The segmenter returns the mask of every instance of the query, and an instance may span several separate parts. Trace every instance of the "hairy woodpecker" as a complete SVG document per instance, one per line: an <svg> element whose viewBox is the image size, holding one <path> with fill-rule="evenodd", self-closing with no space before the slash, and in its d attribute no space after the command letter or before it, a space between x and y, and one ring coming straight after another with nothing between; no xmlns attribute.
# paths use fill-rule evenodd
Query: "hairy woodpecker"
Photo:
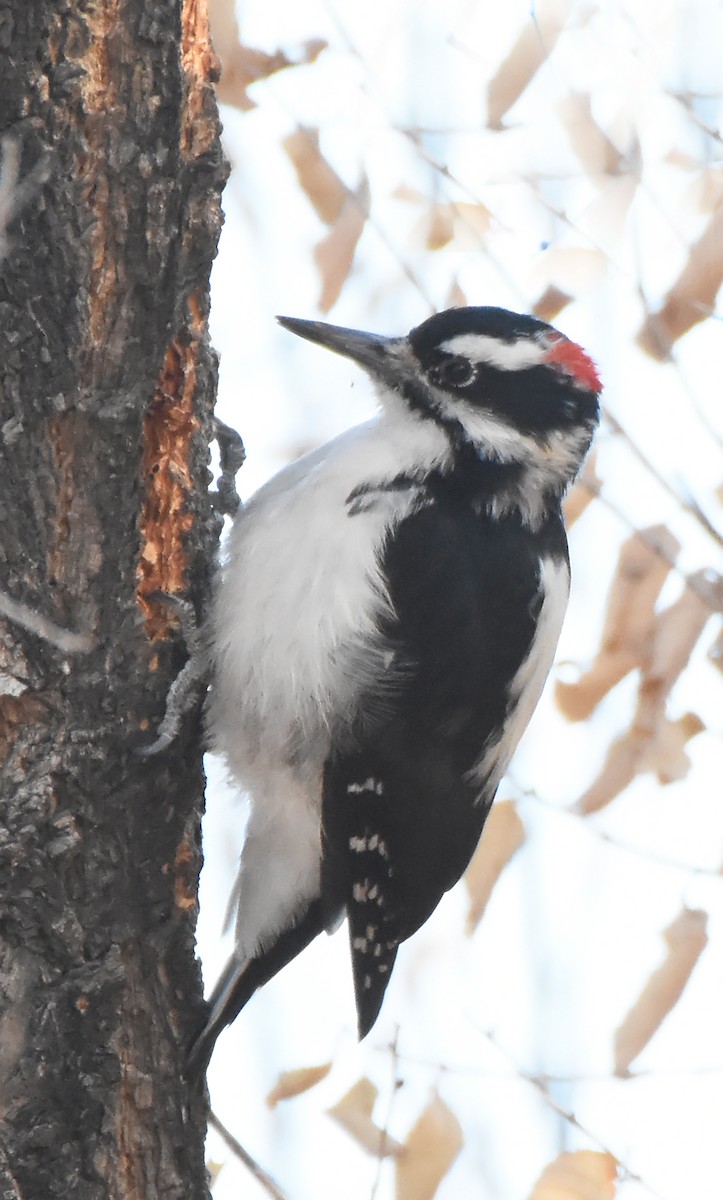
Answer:
<svg viewBox="0 0 723 1200"><path fill-rule="evenodd" d="M364 1037L377 1018L399 945L421 926L465 869L475 848L498 785L537 703L554 656L568 596L570 570L560 501L584 460L598 420L600 383L594 364L583 350L544 322L495 307L464 307L438 313L402 337L385 337L295 318L279 317L284 328L353 360L368 372L378 392L381 413L289 465L258 491L235 520L211 619L213 679L209 708L210 741L252 803L234 898L237 907L235 952L211 998L208 1021L191 1055L206 1060L218 1035L254 993L320 933L348 917L359 1036Z"/></svg>

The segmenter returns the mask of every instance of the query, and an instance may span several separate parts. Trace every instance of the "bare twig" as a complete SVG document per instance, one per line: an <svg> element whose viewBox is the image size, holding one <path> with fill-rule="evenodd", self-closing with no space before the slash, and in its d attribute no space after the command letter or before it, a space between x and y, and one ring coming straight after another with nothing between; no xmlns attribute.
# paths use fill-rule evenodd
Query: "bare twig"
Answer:
<svg viewBox="0 0 723 1200"><path fill-rule="evenodd" d="M588 1127L581 1123L573 1111L561 1105L550 1093L546 1084L548 1077L532 1072L528 1072L517 1064L511 1054L500 1043L492 1031L480 1029L482 1036L507 1060L515 1075L535 1089L546 1105L552 1109L562 1120L580 1133L603 1153L609 1155L616 1161L619 1173L625 1181L634 1182L645 1189L654 1200L667 1200L661 1193L651 1187L647 1181L620 1160L619 1156Z"/></svg>
<svg viewBox="0 0 723 1200"><path fill-rule="evenodd" d="M580 477L577 485L599 500L608 510L630 530L636 533L643 542L673 570L713 613L721 612L721 606L718 596L721 585L721 578L715 571L711 570L707 579L701 578L701 572L689 574L683 571L675 559L649 531L639 529L627 514L606 495L602 487Z"/></svg>
<svg viewBox="0 0 723 1200"><path fill-rule="evenodd" d="M91 636L72 632L64 629L46 617L22 603L14 600L5 593L0 590L0 615L8 619L40 637L65 653L88 653L93 647L96 641Z"/></svg>
<svg viewBox="0 0 723 1200"><path fill-rule="evenodd" d="M542 796L533 789L524 787L515 781L514 777L508 774L505 780L510 783L521 799L529 799L547 809L582 822L591 835L615 848L644 859L657 865L692 875L723 880L723 867L709 867L688 863L650 851L643 847L632 844L611 835L589 820L588 816L575 808L557 804Z"/></svg>
<svg viewBox="0 0 723 1200"><path fill-rule="evenodd" d="M709 536L720 545L723 545L723 536L703 517L699 508L685 499L661 473L649 459L621 424L618 419L611 414L609 410L605 410L603 416L605 421L615 434L622 438L628 447L641 464L655 480L657 484L673 498L682 510L690 514L700 525Z"/></svg>
<svg viewBox="0 0 723 1200"><path fill-rule="evenodd" d="M219 1135L231 1151L244 1165L273 1200L288 1200L288 1196L275 1181L245 1149L223 1124L214 1113L209 1112L208 1123Z"/></svg>
<svg viewBox="0 0 723 1200"><path fill-rule="evenodd" d="M381 1182L382 1169L386 1156L386 1146L389 1127L396 1098L402 1082L399 1076L399 1058L398 1049L399 1027L397 1027L392 1041L386 1048L391 1052L392 1060L393 1083L383 1127L382 1126L376 1173L369 1200L376 1200L377 1193Z"/></svg>

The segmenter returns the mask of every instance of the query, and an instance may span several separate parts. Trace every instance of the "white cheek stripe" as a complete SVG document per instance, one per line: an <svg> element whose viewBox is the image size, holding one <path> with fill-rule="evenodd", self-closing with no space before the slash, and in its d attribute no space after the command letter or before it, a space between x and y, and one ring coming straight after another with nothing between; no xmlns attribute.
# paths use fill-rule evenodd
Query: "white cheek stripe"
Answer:
<svg viewBox="0 0 723 1200"><path fill-rule="evenodd" d="M454 336L440 345L441 350L454 355L458 355L478 364L484 363L503 371L514 371L533 367L541 363L550 348L544 341L531 340L528 336L512 343L500 341L496 338L477 333L467 333Z"/></svg>

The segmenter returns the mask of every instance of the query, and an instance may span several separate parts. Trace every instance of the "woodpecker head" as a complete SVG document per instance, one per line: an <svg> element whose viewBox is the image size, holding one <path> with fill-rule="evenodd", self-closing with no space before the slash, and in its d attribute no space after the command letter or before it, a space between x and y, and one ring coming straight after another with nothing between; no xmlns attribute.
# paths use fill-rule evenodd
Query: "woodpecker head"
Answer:
<svg viewBox="0 0 723 1200"><path fill-rule="evenodd" d="M589 446L599 417L600 380L594 363L580 347L541 320L494 307L462 307L435 314L404 337L386 337L295 318L279 317L281 325L293 332L354 360L372 376L384 406L398 407L400 399L411 416L434 421L445 429L455 450L471 445L482 458L522 465L540 475L539 485L560 492L575 475Z"/></svg>

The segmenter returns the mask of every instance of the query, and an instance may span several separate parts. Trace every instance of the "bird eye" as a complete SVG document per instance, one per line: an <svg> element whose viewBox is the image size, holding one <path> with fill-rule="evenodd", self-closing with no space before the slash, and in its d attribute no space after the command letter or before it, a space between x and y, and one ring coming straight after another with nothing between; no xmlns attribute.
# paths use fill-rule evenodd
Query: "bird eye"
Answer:
<svg viewBox="0 0 723 1200"><path fill-rule="evenodd" d="M430 373L434 382L444 386L461 387L468 385L476 378L476 366L467 359L459 357L447 357L438 362Z"/></svg>

